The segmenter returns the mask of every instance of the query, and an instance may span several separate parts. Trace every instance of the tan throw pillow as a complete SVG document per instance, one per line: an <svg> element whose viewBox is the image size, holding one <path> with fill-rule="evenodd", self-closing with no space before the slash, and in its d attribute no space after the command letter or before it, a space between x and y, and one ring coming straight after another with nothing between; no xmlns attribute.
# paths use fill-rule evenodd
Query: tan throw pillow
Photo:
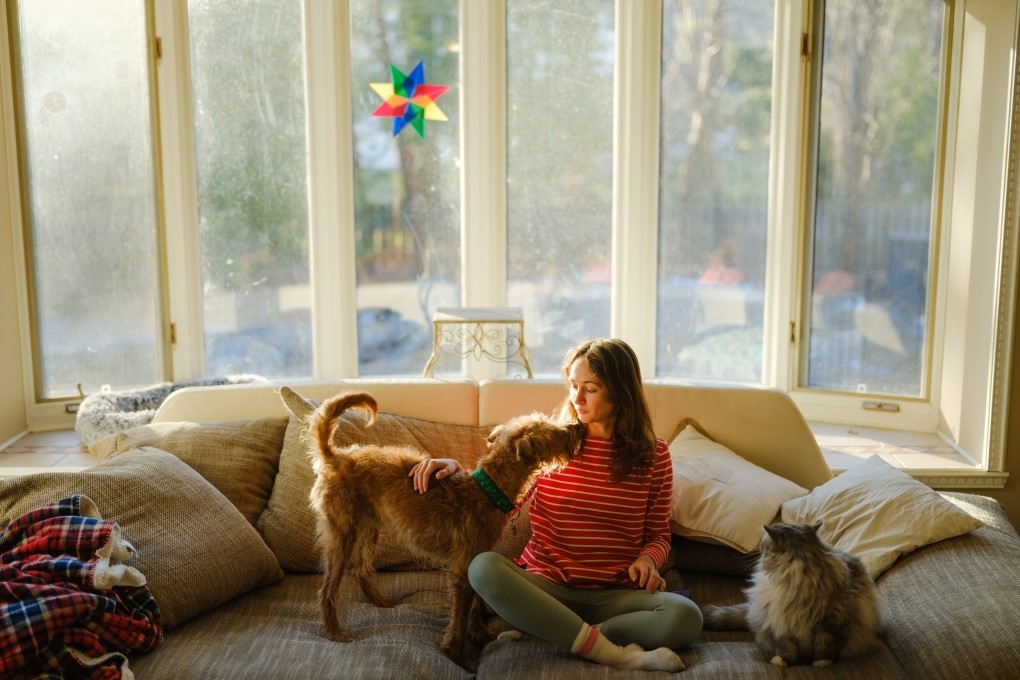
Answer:
<svg viewBox="0 0 1020 680"><path fill-rule="evenodd" d="M284 438L277 476L267 507L256 525L286 571L313 572L320 570L320 555L316 543L316 518L310 506L309 495L315 479L307 449L302 406L284 392L284 402L296 415L291 417ZM365 428L365 415L360 411L350 410L338 419L332 442L337 446L364 445L389 445L410 446L424 451L434 457L455 458L470 470L486 448L486 437L492 428L445 424L380 412L372 428ZM376 560L376 568L383 569L426 567L434 566L429 561L416 558L404 548L387 539L384 534Z"/></svg>
<svg viewBox="0 0 1020 680"><path fill-rule="evenodd" d="M157 448L173 454L193 468L229 499L253 527L267 504L273 485L287 424L287 418L202 422L169 422L145 425L108 436L89 447L90 452L103 460L145 446Z"/></svg>
<svg viewBox="0 0 1020 680"><path fill-rule="evenodd" d="M673 533L692 538L717 542L745 553L754 551L760 542L763 525L771 523L781 509L783 502L806 494L807 490L794 483L750 462L704 435L696 425L692 423L684 427L670 444L674 475L674 484L670 523Z"/></svg>
<svg viewBox="0 0 1020 680"><path fill-rule="evenodd" d="M805 524L821 522L819 537L836 547L860 557L874 579L890 567L899 557L927 544L963 534L983 526L982 522L904 472L895 468L875 454L826 483L817 487L806 496L783 503L782 518L786 523Z"/></svg>
<svg viewBox="0 0 1020 680"><path fill-rule="evenodd" d="M142 572L161 612L167 630L244 592L280 580L283 576L277 559L246 520L226 498L193 469L169 453L146 447L128 455L119 456L78 472L51 472L0 480L0 521L5 525L28 510L74 494L84 494L94 501L101 515L120 524L124 537L137 549L137 555L125 561Z"/></svg>

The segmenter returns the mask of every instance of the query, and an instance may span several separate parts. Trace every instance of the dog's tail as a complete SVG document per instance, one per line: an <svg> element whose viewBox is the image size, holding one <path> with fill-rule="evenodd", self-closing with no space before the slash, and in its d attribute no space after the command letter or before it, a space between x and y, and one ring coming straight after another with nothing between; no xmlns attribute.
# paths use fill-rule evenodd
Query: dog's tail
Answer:
<svg viewBox="0 0 1020 680"><path fill-rule="evenodd" d="M346 411L350 409L356 409L364 411L368 416L366 427L371 426L375 421L377 413L377 402L370 394L361 392L352 392L335 396L324 402L310 414L308 421L308 434L315 445L314 449L323 460L327 460L332 457L333 451L330 445L336 420Z"/></svg>

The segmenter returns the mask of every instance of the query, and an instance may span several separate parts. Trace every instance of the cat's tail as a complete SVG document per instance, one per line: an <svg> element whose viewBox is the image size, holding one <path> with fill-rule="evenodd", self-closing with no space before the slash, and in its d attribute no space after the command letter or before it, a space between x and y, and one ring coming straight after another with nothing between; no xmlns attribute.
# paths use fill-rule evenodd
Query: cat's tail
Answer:
<svg viewBox="0 0 1020 680"><path fill-rule="evenodd" d="M749 604L745 602L740 604L728 606L709 605L703 608L703 615L705 627L712 630L748 630L748 618Z"/></svg>

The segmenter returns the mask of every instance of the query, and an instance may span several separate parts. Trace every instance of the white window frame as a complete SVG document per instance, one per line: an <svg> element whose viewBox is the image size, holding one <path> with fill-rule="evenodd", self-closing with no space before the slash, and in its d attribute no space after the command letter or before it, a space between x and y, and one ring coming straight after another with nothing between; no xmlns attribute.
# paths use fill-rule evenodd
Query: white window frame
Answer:
<svg viewBox="0 0 1020 680"><path fill-rule="evenodd" d="M943 488L1002 488L1006 478L1004 458L1016 288L1020 133L1017 22L1019 0L952 1L950 41L951 78L943 95L946 104L941 193L936 197L941 228L933 246L937 257L936 306L930 325L934 340L930 400L900 399L897 417L861 410L859 399L797 387L797 342L789 342L791 322L799 327L803 254L806 66L801 54L801 35L810 34L811 0L776 0L774 72L763 383L789 392L809 420L940 434L977 462L973 472L915 471L923 480ZM348 46L349 1L304 0L309 154L309 213L312 249L314 378L335 379L358 375L356 315L355 268L335 265L354 261L353 160ZM612 332L634 345L646 376L655 376L656 275L658 224L658 153L662 0L618 1L614 133ZM462 223L463 305L500 306L506 304L506 173L505 12L507 0L460 0ZM157 65L162 197L169 304L176 337L172 355L175 380L204 374L201 287L188 54L187 3L182 0L150 0L161 56ZM0 89L15 251L22 347L31 347L24 254L10 56L10 28L0 16ZM30 430L69 426L62 404L37 402L30 364L22 370ZM966 291L949 288L949 281L968 280Z"/></svg>

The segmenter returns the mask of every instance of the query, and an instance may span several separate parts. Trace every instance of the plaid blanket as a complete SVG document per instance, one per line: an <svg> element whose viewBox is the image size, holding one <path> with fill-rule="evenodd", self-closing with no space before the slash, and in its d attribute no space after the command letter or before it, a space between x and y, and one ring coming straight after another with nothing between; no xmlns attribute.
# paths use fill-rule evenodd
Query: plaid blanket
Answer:
<svg viewBox="0 0 1020 680"><path fill-rule="evenodd" d="M78 678L133 679L125 654L131 651L148 651L162 640L163 630L159 609L140 571L121 562L135 553L133 548L123 537L115 521L102 519L92 500L80 494L34 509L11 522L0 536L0 678Z"/></svg>

